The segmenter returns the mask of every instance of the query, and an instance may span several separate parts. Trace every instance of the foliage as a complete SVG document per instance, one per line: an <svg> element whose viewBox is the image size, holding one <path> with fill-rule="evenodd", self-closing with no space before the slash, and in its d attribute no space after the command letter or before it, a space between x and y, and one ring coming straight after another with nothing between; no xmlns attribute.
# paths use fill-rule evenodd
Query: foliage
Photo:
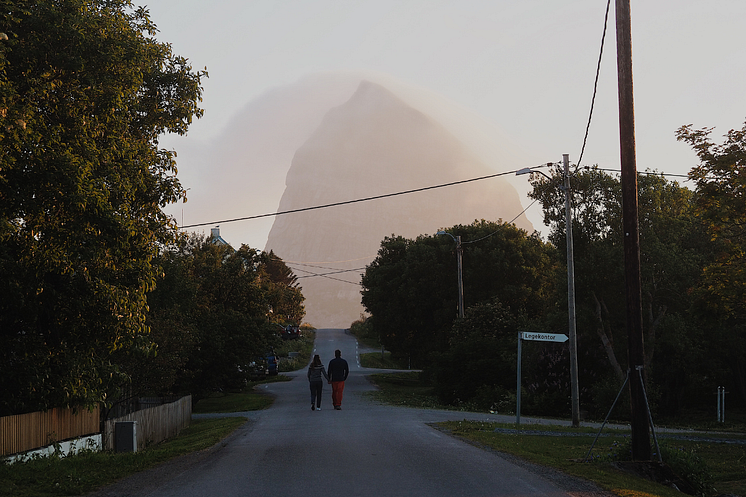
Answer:
<svg viewBox="0 0 746 497"><path fill-rule="evenodd" d="M157 271L152 261L158 244L169 240L174 226L160 208L185 196L176 176L175 153L158 148L158 137L165 132L184 134L194 116L200 117L201 80L207 74L193 71L187 60L172 53L170 45L155 40L156 30L144 9L135 9L128 0L4 1L0 10L0 28L9 38L0 42L0 274L0 410L0 414L75 405L90 406L105 399L108 388L123 378L110 356L116 351L149 348L146 294L154 288Z"/></svg>
<svg viewBox="0 0 746 497"><path fill-rule="evenodd" d="M349 329L351 334L356 337L356 339L368 347L376 348L380 348L381 346L378 335L374 329L373 330L372 322L367 316L361 315L360 319L356 320L351 324Z"/></svg>
<svg viewBox="0 0 746 497"><path fill-rule="evenodd" d="M382 241L377 257L366 269L363 279L362 303L371 315L369 320L373 329L386 349L391 351L394 357L411 358L412 367L421 367L431 353L445 350L449 347L451 327L454 321L457 307L456 260L454 242L449 236L422 236L413 240L397 237L388 237ZM512 225L482 220L467 226L459 225L446 230L462 238L464 302L466 307L498 299L519 315L538 315L545 304L551 282L553 248L541 241L536 234L530 235Z"/></svg>
<svg viewBox="0 0 746 497"><path fill-rule="evenodd" d="M702 351L703 327L692 311L694 302L692 291L696 286L703 266L712 258L712 248L707 235L697 217L693 192L656 174L640 174L638 180L640 236L643 293L646 373L648 379L656 384L662 411L670 414L681 408L685 389L697 383L701 370L690 365L705 366ZM621 185L618 179L594 168L578 170L571 175L577 325L580 383L588 386L581 394L581 402L604 410L608 400L592 396L597 384L621 384L625 376L627 347L625 281L623 270L623 238L621 216ZM551 224L550 240L557 246L565 246L564 193L560 188L562 171L554 170L551 181L538 177L532 178L533 192L529 195L542 202L546 221ZM565 312L547 318L557 326L567 320ZM567 301L566 287L558 284L557 302ZM610 380L606 371L614 371L615 381Z"/></svg>
<svg viewBox="0 0 746 497"><path fill-rule="evenodd" d="M279 368L279 372L286 372L295 371L307 367L310 362L314 350L315 334L315 329L309 325L302 325L300 329L300 334L299 338L291 340L283 340L279 344L275 345L274 350L278 357L280 357ZM290 352L294 353L292 358Z"/></svg>
<svg viewBox="0 0 746 497"><path fill-rule="evenodd" d="M446 404L458 405L473 400L480 391L481 409L487 410L495 403L499 402L509 389L515 390L515 378L517 325L516 318L509 309L496 299L495 301L478 304L467 309L464 319L455 322L449 336L449 347L444 351L434 353L429 371L434 382L436 392L440 401ZM485 387L490 387L496 397L493 399L485 396Z"/></svg>
<svg viewBox="0 0 746 497"><path fill-rule="evenodd" d="M689 493L693 492L696 496L704 497L714 494L714 476L708 465L697 452L699 447L692 444L683 445L675 444L669 441L664 441L659 444L661 458L664 465L668 467L675 476L683 480L683 484L688 486ZM615 440L609 447L607 454L597 457L595 461L600 462L631 461L632 456L631 441L630 437L626 437L620 442ZM653 454L656 459L658 454Z"/></svg>
<svg viewBox="0 0 746 497"><path fill-rule="evenodd" d="M300 325L305 314L305 310L303 304L304 298L301 292L301 288L297 281L297 277L285 263L271 251L260 255L260 263L258 269L263 291L270 307L270 321L280 324L289 324Z"/></svg>
<svg viewBox="0 0 746 497"><path fill-rule="evenodd" d="M715 259L704 267L702 280L696 291L698 302L708 320L717 322L717 326L713 333L715 341L721 345L717 349L730 364L730 373L723 382L738 392L741 399L746 401L746 123L741 130L730 130L721 145L713 143L710 138L712 128L694 130L691 125L681 127L677 132L677 138L691 145L701 163L690 171L689 177L696 182L697 190L696 194L697 214L705 224L717 250Z"/></svg>
<svg viewBox="0 0 746 497"><path fill-rule="evenodd" d="M237 250L197 235L183 236L175 243L163 249L157 260L163 269L155 288L148 296L150 308L148 319L156 349L155 354L122 356L117 358L131 378L134 394L191 393L197 399L219 392L244 389L252 370L252 363L265 356L280 344L276 325L271 322L273 315L272 296L282 285L292 284L292 277L274 281L274 273L266 271L267 255L245 246ZM284 263L275 257L272 263L275 267L283 267ZM294 312L302 313L301 295Z"/></svg>

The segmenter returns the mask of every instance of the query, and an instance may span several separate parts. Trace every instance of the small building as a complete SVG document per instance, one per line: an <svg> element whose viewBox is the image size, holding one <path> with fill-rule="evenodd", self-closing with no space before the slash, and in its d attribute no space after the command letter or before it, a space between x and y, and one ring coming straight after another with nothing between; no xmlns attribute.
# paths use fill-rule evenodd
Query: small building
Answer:
<svg viewBox="0 0 746 497"><path fill-rule="evenodd" d="M222 238L220 234L220 230L219 226L215 226L217 227L211 228L211 240L214 243L221 245L226 245L230 246L230 244Z"/></svg>

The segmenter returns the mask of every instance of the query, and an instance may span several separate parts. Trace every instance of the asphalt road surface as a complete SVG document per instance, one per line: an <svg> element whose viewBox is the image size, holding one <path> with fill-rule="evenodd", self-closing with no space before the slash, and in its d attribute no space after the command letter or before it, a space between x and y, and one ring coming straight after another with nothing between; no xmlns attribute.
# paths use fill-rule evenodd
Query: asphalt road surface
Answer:
<svg viewBox="0 0 746 497"><path fill-rule="evenodd" d="M364 376L372 371L359 366L356 340L342 331L326 329L317 331L316 350L326 367L338 348L350 366L350 375L345 386L342 410L334 410L331 403L331 386L324 383L322 411L310 411L310 392L305 369L291 374L293 381L263 385L277 399L270 409L249 414L251 419L224 446L174 472L132 477L129 483L141 485L128 489L126 481L104 490L96 495L139 495L155 497L230 496L313 497L317 495L382 497L389 496L554 496L577 495L581 492L561 488L538 472L513 463L498 454L478 448L441 432L426 424L433 421L472 419L494 420L494 416L378 405L361 394L374 388Z"/></svg>

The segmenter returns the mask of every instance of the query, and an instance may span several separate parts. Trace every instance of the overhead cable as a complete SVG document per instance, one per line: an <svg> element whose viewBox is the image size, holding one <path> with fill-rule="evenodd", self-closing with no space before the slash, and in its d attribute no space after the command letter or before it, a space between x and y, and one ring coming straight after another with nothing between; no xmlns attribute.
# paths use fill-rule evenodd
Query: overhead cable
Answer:
<svg viewBox="0 0 746 497"><path fill-rule="evenodd" d="M603 31L595 78L593 93L585 134L581 151L577 163L580 166L583 157L589 133L596 96L602 59L607 29L610 4L611 0L607 0L607 3Z"/></svg>
<svg viewBox="0 0 746 497"><path fill-rule="evenodd" d="M244 217L181 226L180 229L191 228L216 224L222 224L232 222L256 219L309 211L338 206L351 204L409 194L448 187L512 174L517 171L513 170L474 178L403 191L351 200L289 210Z"/></svg>

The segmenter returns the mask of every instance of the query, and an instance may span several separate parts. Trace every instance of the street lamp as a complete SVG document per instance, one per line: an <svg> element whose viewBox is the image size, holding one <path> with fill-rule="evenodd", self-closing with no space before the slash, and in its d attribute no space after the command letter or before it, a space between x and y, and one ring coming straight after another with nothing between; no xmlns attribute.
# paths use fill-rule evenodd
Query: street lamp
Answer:
<svg viewBox="0 0 746 497"><path fill-rule="evenodd" d="M435 234L442 235L447 235L451 237L456 244L457 262L458 293L458 312L459 318L464 318L463 286L462 273L462 247L460 235L454 237L452 234L444 231L439 231Z"/></svg>
<svg viewBox="0 0 746 497"><path fill-rule="evenodd" d="M564 175L563 173L564 184L562 188L565 194L565 209L567 256L568 302L570 363L572 418L573 427L579 427L579 397L576 330L575 297L574 272L574 261L572 227L572 216L570 196L569 154L563 154ZM551 178L541 171L535 171L530 168L524 168L517 171L516 176L536 172L552 180Z"/></svg>

